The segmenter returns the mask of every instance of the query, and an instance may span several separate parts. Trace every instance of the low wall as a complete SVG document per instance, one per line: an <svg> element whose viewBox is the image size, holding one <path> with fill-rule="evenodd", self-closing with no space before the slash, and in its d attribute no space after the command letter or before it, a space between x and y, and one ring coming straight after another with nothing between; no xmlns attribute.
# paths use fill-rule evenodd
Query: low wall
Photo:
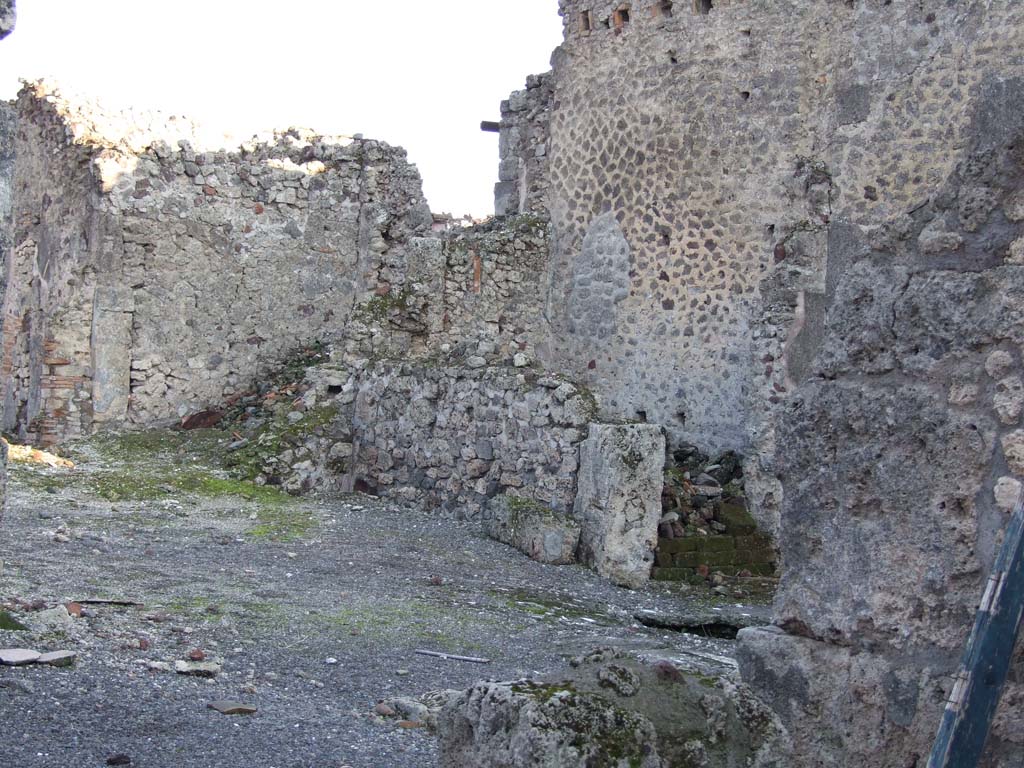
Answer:
<svg viewBox="0 0 1024 768"><path fill-rule="evenodd" d="M250 442L236 451L232 463L247 470L260 482L278 483L291 492L362 490L423 505L461 519L476 519L487 499L507 491L542 503L560 512L570 512L575 498L579 448L596 408L588 392L560 379L509 366L431 366L423 363L369 362L356 369L311 368L307 383L311 385L297 404L280 404L268 418L252 420L245 433Z"/></svg>

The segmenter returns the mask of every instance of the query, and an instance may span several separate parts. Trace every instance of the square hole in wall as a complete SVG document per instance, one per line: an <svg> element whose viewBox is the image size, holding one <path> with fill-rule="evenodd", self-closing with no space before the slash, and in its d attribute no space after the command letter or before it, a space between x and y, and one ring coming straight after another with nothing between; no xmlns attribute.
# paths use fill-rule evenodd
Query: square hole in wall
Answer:
<svg viewBox="0 0 1024 768"><path fill-rule="evenodd" d="M672 0L662 0L654 6L659 16L670 17L673 15L673 4Z"/></svg>
<svg viewBox="0 0 1024 768"><path fill-rule="evenodd" d="M592 18L591 11L585 10L580 13L579 22L579 28L581 32L590 32L592 28Z"/></svg>
<svg viewBox="0 0 1024 768"><path fill-rule="evenodd" d="M713 8L713 0L694 0L694 9L698 14L706 15L710 13Z"/></svg>
<svg viewBox="0 0 1024 768"><path fill-rule="evenodd" d="M630 12L628 8L621 8L613 12L613 20L616 30L621 31L630 23Z"/></svg>

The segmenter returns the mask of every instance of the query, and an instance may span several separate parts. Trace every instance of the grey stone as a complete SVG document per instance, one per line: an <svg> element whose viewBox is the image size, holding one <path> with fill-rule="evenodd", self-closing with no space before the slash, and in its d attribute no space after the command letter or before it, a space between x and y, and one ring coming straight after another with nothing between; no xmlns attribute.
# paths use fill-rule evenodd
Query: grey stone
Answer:
<svg viewBox="0 0 1024 768"><path fill-rule="evenodd" d="M656 749L654 728L645 717L614 707L598 696L574 692L570 686L524 683L481 683L458 697L442 710L438 723L441 768L580 768L593 765L605 765L611 768L659 768L662 764Z"/></svg>
<svg viewBox="0 0 1024 768"><path fill-rule="evenodd" d="M16 7L15 0L0 0L0 39L4 38L14 29L16 20Z"/></svg>
<svg viewBox="0 0 1024 768"><path fill-rule="evenodd" d="M580 524L566 513L559 513L540 502L527 498L503 494L492 498L488 503L481 517L485 534L519 550L538 562L553 564L569 564L575 562L575 554L580 536Z"/></svg>
<svg viewBox="0 0 1024 768"><path fill-rule="evenodd" d="M773 628L742 629L739 634L738 658L744 682L752 687L779 716L796 745L802 746L793 765L838 768L854 763L870 766L881 765L879 755L889 755L887 765L912 765L916 755L928 755L946 698L944 674L934 667L921 671L907 666L905 662L805 638L793 637ZM813 752L808 751L805 745L814 745Z"/></svg>
<svg viewBox="0 0 1024 768"><path fill-rule="evenodd" d="M500 766L507 768L526 766L691 766L693 753L700 752L705 768L733 768L740 765L761 768L786 768L789 755L788 737L777 718L746 687L705 667L688 668L661 658L642 659L605 648L571 661L571 668L531 680L508 683L480 683L451 700L441 712L437 727L442 766Z"/></svg>
<svg viewBox="0 0 1024 768"><path fill-rule="evenodd" d="M11 666L21 666L34 663L39 659L41 654L33 650L17 648L12 649L0 649L0 665Z"/></svg>
<svg viewBox="0 0 1024 768"><path fill-rule="evenodd" d="M649 580L657 539L657 530L661 515L661 497L665 451L665 439L659 427L647 424L612 425L608 424L591 424L588 438L581 444L578 489L573 512L581 527L579 559L616 584L636 589L642 586Z"/></svg>
<svg viewBox="0 0 1024 768"><path fill-rule="evenodd" d="M74 622L65 605L60 605L53 608L38 612L32 618L32 623L34 628L41 632L66 631Z"/></svg>
<svg viewBox="0 0 1024 768"><path fill-rule="evenodd" d="M55 651L40 655L35 663L57 667L70 667L77 661L77 653L70 651Z"/></svg>
<svg viewBox="0 0 1024 768"><path fill-rule="evenodd" d="M179 660L174 662L174 671L182 675L206 678L210 678L214 677L220 673L222 668L220 664L210 661L187 661Z"/></svg>

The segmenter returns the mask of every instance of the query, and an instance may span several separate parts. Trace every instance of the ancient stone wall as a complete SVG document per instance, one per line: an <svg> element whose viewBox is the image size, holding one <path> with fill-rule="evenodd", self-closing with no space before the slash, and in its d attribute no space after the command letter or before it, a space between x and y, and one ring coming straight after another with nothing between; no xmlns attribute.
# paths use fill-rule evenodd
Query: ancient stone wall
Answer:
<svg viewBox="0 0 1024 768"><path fill-rule="evenodd" d="M758 4L719 2L712 14L702 14L688 3L643 2L628 4L562 2L567 40L554 56L549 134L545 143L553 249L548 278L548 313L553 329L545 361L582 377L595 389L610 417L647 419L666 426L674 445L686 440L713 451L735 449L747 454L760 436L751 433L771 397L786 389L784 366L772 364L781 351L781 336L796 311L795 299L769 325L764 323L759 285L775 267L774 245L800 222L823 226L801 184L792 180L813 166L814 142L806 121L793 116L819 89L804 61L803 42L772 23L789 15L791 2L767 9ZM787 285L821 279L813 273L787 279Z"/></svg>
<svg viewBox="0 0 1024 768"><path fill-rule="evenodd" d="M502 101L499 146L499 181L495 187L495 214L499 216L524 213L547 214L548 208L547 194L548 180L547 155L548 134L553 95L551 74L528 76L525 90L514 92L507 101Z"/></svg>
<svg viewBox="0 0 1024 768"><path fill-rule="evenodd" d="M147 424L181 417L231 396L289 350L342 329L354 307L374 295L401 294L412 239L429 232L431 219L416 171L401 150L372 140L331 140L295 129L230 150L202 150L194 128L185 121L140 122L139 116L110 115L91 105L79 108L42 83L24 89L19 98L14 243L5 307L6 427L16 427L26 438L49 442L88 432L97 424Z"/></svg>
<svg viewBox="0 0 1024 768"><path fill-rule="evenodd" d="M460 519L477 519L486 500L506 491L563 512L571 510L576 492L579 447L595 408L587 393L564 380L506 366L467 367L456 363L365 362L355 369L326 365L310 369L307 390L298 403L281 403L270 416L251 421L242 428L247 442L237 448L233 464L249 468L259 482L278 483L293 493L316 488L319 492L362 490L431 508Z"/></svg>
<svg viewBox="0 0 1024 768"><path fill-rule="evenodd" d="M754 454L745 479L763 526L780 516L783 578L776 618L789 634L751 633L744 645L743 673L773 700L798 739L799 765L910 765L923 763L1020 475L1021 317L1021 62L1024 10L1014 3L748 2L733 0L616 3L562 0L566 39L553 58L551 110L545 151L552 239L547 315L552 331L541 359L590 383L607 414L665 423L673 440ZM997 726L988 765L1010 765L1021 758L1019 660Z"/></svg>

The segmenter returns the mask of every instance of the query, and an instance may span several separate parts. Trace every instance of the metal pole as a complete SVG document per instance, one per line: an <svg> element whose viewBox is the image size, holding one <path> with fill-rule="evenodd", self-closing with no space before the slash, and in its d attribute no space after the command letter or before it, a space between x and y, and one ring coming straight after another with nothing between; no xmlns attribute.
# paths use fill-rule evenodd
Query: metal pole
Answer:
<svg viewBox="0 0 1024 768"><path fill-rule="evenodd" d="M1024 488L1015 504L1002 547L988 581L951 695L946 707L927 768L974 768L981 759L1008 672L1024 612Z"/></svg>

